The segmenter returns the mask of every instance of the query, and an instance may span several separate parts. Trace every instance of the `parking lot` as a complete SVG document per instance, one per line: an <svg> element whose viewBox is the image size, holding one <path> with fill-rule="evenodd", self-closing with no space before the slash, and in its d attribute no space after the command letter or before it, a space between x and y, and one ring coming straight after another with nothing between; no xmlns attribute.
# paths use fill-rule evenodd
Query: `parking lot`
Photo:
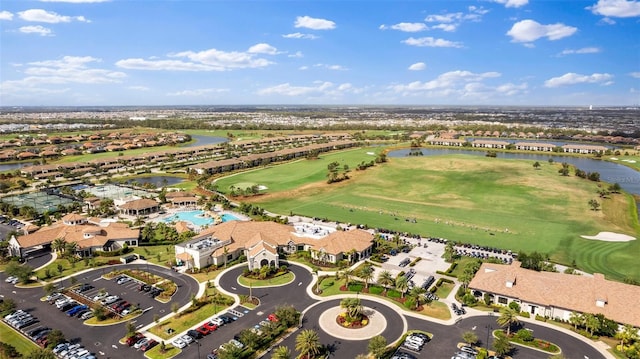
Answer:
<svg viewBox="0 0 640 359"><path fill-rule="evenodd" d="M427 278L436 276L436 271L446 271L451 265L443 260L442 255L444 252L445 245L441 243L434 243L423 240L419 241L415 239L407 239L408 244L413 247L406 253L401 251L394 255L389 255L388 260L379 267L374 267L374 278L376 278L382 270L389 270L394 276L401 272L416 271L410 276L414 284L420 286ZM411 266L408 264L414 261L419 257L423 258Z"/></svg>

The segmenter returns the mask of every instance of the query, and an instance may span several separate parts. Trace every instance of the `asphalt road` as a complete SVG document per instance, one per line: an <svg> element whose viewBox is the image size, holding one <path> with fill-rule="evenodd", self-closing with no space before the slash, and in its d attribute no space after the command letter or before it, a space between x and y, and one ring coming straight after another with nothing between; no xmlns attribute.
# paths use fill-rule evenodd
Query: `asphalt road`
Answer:
<svg viewBox="0 0 640 359"><path fill-rule="evenodd" d="M333 337L321 329L317 321L321 313L331 307L339 305L339 298L320 302L310 297L306 291L313 278L307 270L297 265L290 265L295 277L293 282L283 286L267 288L252 288L252 294L260 299L260 304L255 310L237 309L246 313L236 321L222 327L212 334L199 341L200 346L193 344L185 348L178 358L205 358L207 353L234 337L243 329L253 327L281 305L292 305L300 311L305 311L302 322L302 329L318 330L321 344L331 347L331 358L352 358L367 351L368 340L347 340ZM62 330L68 338L79 342L102 358L142 357L142 353L117 343L125 334L124 323L102 327L82 325L78 319L70 318L47 303L39 301L44 295L42 288L18 288L4 282L5 274L0 274L0 295L15 299L20 309L28 310L40 320L39 324ZM169 312L172 302L182 306L191 300L191 295L198 292L198 283L192 278L163 267L141 264L128 264L126 268L139 268L172 280L178 285L178 290L170 303L161 303L136 290L135 283L120 285L111 280L105 280L100 277L108 271L124 266L101 268L76 276L78 283L87 282L96 288L86 293L91 296L101 288L118 295L132 303L139 303L141 308L146 309L145 313L135 319L135 324L141 326L152 322L154 315L164 316ZM412 353L419 358L450 358L465 331L474 330L480 339L482 347L486 345L487 325L497 329L496 317L486 316L463 319L451 326L442 325L410 316L404 316L409 330L416 329L433 333L433 338L420 353ZM534 324L526 323L524 327L532 330L536 337L546 339L559 345L568 359L595 359L604 358L598 351L570 335ZM387 327L382 334L389 342L393 342L403 334L403 322L396 308L362 298L363 305L374 308L383 314L387 320ZM219 285L227 291L240 295L249 293L249 288L239 285L237 279L245 267L237 267L219 277ZM548 359L548 354L518 346L512 357L527 359ZM296 332L282 342L294 352ZM69 285L70 281L66 280L64 284Z"/></svg>
<svg viewBox="0 0 640 359"><path fill-rule="evenodd" d="M2 274L2 281L0 281L0 295L15 299L18 308L28 311L40 321L38 325L45 325L62 331L68 340L82 343L87 349L99 354L100 358L117 358L128 357L133 353L128 347L120 345L118 341L125 335L125 323L106 326L91 326L83 325L79 319L68 317L54 306L40 300L45 294L42 288L19 288L4 282L6 275ZM102 279L101 276L111 270L123 268L123 266L116 266L101 268L76 276L77 283L89 283L96 288L86 293L93 296L99 289L104 288L111 294L115 294L132 303L140 303L140 307L147 310L144 314L134 319L136 325L151 323L155 314L162 316L169 312L172 303L177 303L181 306L191 301L191 294L197 293L199 285L194 279L166 268L153 265L137 264L128 264L126 268L139 268L168 279L173 280L179 288L170 303L162 303L135 289L135 284L131 282L124 285L117 285L115 281ZM71 285L71 280L64 280L64 285Z"/></svg>

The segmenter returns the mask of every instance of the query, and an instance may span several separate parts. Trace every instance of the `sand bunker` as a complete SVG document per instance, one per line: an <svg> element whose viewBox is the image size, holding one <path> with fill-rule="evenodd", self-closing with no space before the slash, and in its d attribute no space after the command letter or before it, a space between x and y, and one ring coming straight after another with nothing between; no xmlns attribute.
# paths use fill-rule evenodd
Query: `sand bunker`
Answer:
<svg viewBox="0 0 640 359"><path fill-rule="evenodd" d="M258 185L258 190L262 190L260 191L268 189L268 187L263 185Z"/></svg>
<svg viewBox="0 0 640 359"><path fill-rule="evenodd" d="M590 236L582 235L581 237L586 239L613 242L625 242L635 240L636 238L628 235L610 232L601 232L594 236Z"/></svg>

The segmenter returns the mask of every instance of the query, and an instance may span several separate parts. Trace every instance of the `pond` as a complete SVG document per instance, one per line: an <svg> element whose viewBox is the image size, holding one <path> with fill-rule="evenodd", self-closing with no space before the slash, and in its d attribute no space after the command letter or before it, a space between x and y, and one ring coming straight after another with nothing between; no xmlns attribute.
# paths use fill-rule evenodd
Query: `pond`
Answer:
<svg viewBox="0 0 640 359"><path fill-rule="evenodd" d="M131 179L126 182L129 183L136 182L141 185L148 183L154 184L156 187L160 188L164 186L169 186L181 183L185 181L185 179L181 177L169 176L151 176L149 177L143 177Z"/></svg>
<svg viewBox="0 0 640 359"><path fill-rule="evenodd" d="M191 138L196 141L185 146L186 147L191 147L211 145L227 142L228 140L227 138L221 137L202 135L191 135Z"/></svg>
<svg viewBox="0 0 640 359"><path fill-rule="evenodd" d="M20 163L0 164L0 172L11 171L25 167L34 165L34 163L28 162L24 162Z"/></svg>
<svg viewBox="0 0 640 359"><path fill-rule="evenodd" d="M497 158L518 159L543 162L550 158L559 163L565 162L587 172L598 172L602 181L610 183L618 183L626 192L640 196L640 173L629 167L611 162L607 161L581 157L562 156L538 153L515 153L497 152ZM460 154L479 156L485 156L486 152L482 151L447 149L441 149L419 148L424 156L430 156ZM412 149L403 149L388 152L387 157L406 157Z"/></svg>

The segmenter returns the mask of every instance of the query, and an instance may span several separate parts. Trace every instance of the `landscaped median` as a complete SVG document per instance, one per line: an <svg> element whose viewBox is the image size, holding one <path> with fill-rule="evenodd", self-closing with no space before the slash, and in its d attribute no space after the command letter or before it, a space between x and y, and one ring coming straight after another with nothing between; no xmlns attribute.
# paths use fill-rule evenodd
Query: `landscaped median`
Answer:
<svg viewBox="0 0 640 359"><path fill-rule="evenodd" d="M342 294L351 294L362 293L382 298L406 310L438 319L447 320L451 318L449 310L446 304L438 301L435 301L428 304L419 306L419 310L414 310L415 306L407 307L411 302L407 296L395 289L388 289L376 284L370 284L367 289L365 283L353 281L345 288L348 290L343 290L342 280L336 279L335 276L327 276L321 277L318 287L321 296L326 297Z"/></svg>
<svg viewBox="0 0 640 359"><path fill-rule="evenodd" d="M199 299L194 298L192 302L192 306L170 318L160 323L149 329L149 332L165 340L169 339L177 333L183 332L199 324L201 324L219 312L225 309L234 303L234 299L215 290L215 288L207 288L206 295ZM168 332L170 328L172 331Z"/></svg>
<svg viewBox="0 0 640 359"><path fill-rule="evenodd" d="M517 345L525 346L531 348L543 351L553 355L562 353L559 346L548 341L537 338L535 338L530 330L522 329L514 334L508 337L509 341ZM494 336L499 335L504 335L502 330L497 330L493 332Z"/></svg>

